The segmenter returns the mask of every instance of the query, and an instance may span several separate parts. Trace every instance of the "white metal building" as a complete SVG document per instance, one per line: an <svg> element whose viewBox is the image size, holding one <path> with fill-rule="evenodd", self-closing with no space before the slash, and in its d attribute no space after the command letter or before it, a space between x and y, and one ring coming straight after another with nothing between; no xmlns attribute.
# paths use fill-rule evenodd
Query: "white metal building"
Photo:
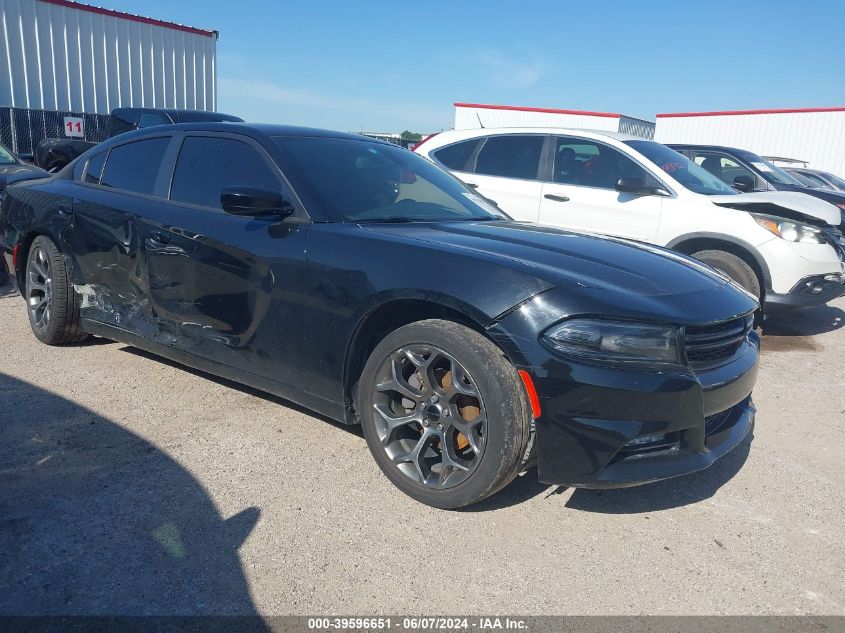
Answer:
<svg viewBox="0 0 845 633"><path fill-rule="evenodd" d="M807 161L810 167L829 171L841 176L845 175L845 107L828 108L787 109L657 114L655 140L662 143L684 143L720 145L740 148L765 156L774 156Z"/></svg>
<svg viewBox="0 0 845 633"><path fill-rule="evenodd" d="M216 110L216 32L110 10L66 0L0 0L0 108L7 107L37 110L108 114L115 107L149 107Z"/></svg>
<svg viewBox="0 0 845 633"><path fill-rule="evenodd" d="M654 123L644 120L615 113L498 105L466 103L455 103L455 130L466 129L504 127L554 127L588 129L622 132L646 138L652 138L654 134Z"/></svg>

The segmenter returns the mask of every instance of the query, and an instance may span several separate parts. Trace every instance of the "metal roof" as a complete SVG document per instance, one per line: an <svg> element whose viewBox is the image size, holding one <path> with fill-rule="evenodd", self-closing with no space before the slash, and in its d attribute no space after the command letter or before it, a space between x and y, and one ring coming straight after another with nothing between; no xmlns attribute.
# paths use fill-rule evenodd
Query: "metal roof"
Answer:
<svg viewBox="0 0 845 633"><path fill-rule="evenodd" d="M68 0L38 0L41 2L78 10L127 20L171 29L195 34L218 37L218 32L214 30L203 29L143 16L133 14Z"/></svg>

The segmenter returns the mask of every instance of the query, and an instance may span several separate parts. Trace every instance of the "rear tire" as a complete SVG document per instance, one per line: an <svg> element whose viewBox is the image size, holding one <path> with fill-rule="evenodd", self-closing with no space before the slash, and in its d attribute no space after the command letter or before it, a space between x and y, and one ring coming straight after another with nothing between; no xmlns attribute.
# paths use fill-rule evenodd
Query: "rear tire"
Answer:
<svg viewBox="0 0 845 633"><path fill-rule="evenodd" d="M760 281L755 272L744 260L734 254L718 250L705 250L692 254L692 257L701 261L724 273L741 286L760 300L762 295Z"/></svg>
<svg viewBox="0 0 845 633"><path fill-rule="evenodd" d="M45 344L55 345L80 342L89 336L80 328L80 297L73 288L69 280L63 257L53 242L45 236L37 236L31 245L27 257L24 294L27 304L27 311L31 327L36 338Z"/></svg>
<svg viewBox="0 0 845 633"><path fill-rule="evenodd" d="M379 343L368 359L359 384L358 408L366 441L377 464L394 485L419 502L443 509L456 508L475 503L493 494L511 482L518 473L529 439L531 411L521 380L515 368L496 345L474 330L450 321L426 320L400 327Z"/></svg>

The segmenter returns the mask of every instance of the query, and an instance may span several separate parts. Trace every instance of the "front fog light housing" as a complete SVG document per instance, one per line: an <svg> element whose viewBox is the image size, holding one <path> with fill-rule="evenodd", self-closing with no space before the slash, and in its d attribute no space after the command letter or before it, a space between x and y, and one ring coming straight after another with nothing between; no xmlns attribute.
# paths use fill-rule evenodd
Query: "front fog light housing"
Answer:
<svg viewBox="0 0 845 633"><path fill-rule="evenodd" d="M555 350L564 354L596 360L648 363L660 363L681 364L681 354L678 343L679 333L678 328L671 326L617 322L588 319L572 319L551 327L542 336L543 340Z"/></svg>

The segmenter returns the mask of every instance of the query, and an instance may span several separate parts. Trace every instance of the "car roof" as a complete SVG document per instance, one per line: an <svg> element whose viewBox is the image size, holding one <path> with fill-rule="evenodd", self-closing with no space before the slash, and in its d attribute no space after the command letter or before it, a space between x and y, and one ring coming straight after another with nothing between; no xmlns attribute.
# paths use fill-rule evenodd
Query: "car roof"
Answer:
<svg viewBox="0 0 845 633"><path fill-rule="evenodd" d="M249 123L240 121L202 121L197 122L152 126L124 133L107 140L99 145L117 145L130 140L173 131L199 131L236 133L254 137L279 137L326 138L362 140L377 144L394 145L380 140L355 134L322 129L278 124Z"/></svg>
<svg viewBox="0 0 845 633"><path fill-rule="evenodd" d="M440 133L445 136L467 138L504 134L570 134L589 137L604 137L614 139L620 142L638 140L649 140L636 136L618 132L581 128L547 127L498 127L494 128L477 128L458 130L450 130Z"/></svg>
<svg viewBox="0 0 845 633"><path fill-rule="evenodd" d="M667 146L671 148L698 149L721 151L732 153L735 152L754 153L740 148L716 145L693 144L675 143L666 143Z"/></svg>

